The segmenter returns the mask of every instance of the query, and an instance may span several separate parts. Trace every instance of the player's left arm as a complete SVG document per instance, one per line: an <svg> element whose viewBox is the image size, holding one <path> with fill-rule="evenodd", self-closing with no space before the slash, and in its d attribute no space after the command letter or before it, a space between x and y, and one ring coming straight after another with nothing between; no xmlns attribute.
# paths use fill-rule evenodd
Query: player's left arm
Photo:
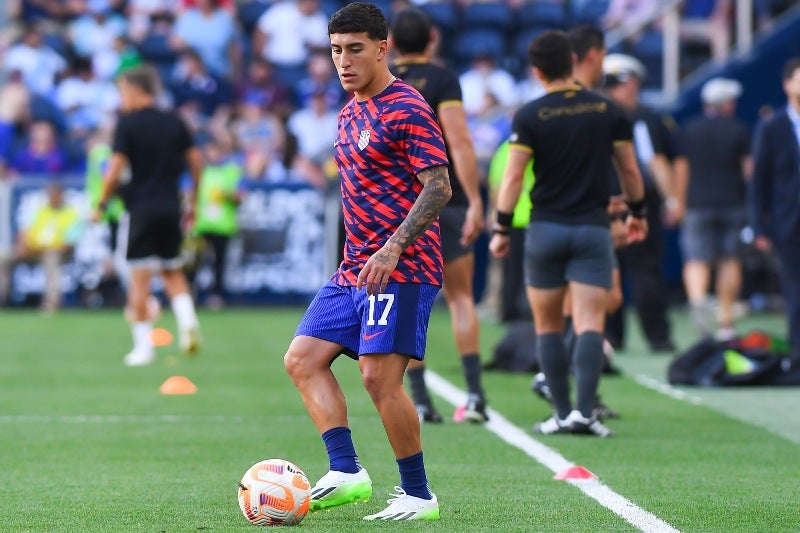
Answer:
<svg viewBox="0 0 800 533"><path fill-rule="evenodd" d="M466 194L469 203L467 215L462 232L461 243L463 247L472 244L478 237L483 227L483 205L479 190L477 161L467 123L465 112L460 102L446 102L439 106L438 114L445 139L452 155L456 176Z"/></svg>
<svg viewBox="0 0 800 533"><path fill-rule="evenodd" d="M359 274L356 287L359 291L362 286L366 286L367 293L371 295L384 291L392 273L395 269L400 256L404 250L426 231L437 218L441 210L448 202L452 194L447 167L443 166L433 166L419 172L416 177L423 184L423 188L406 217L395 232L381 249L371 256Z"/></svg>

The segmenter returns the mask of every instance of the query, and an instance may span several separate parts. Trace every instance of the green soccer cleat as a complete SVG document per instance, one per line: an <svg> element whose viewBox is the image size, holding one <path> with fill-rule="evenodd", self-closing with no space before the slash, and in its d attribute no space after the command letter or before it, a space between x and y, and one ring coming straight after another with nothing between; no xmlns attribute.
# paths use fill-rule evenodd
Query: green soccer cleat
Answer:
<svg viewBox="0 0 800 533"><path fill-rule="evenodd" d="M372 482L366 470L362 468L357 473L352 474L335 471L330 471L321 478L312 489L311 495L310 510L314 512L350 503L367 502L372 494Z"/></svg>

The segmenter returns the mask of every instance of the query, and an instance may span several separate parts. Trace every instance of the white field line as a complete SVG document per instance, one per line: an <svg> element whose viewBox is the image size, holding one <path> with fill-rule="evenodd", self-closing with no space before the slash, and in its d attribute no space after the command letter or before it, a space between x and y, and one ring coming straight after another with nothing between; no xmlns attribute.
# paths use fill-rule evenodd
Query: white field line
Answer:
<svg viewBox="0 0 800 533"><path fill-rule="evenodd" d="M209 422L215 423L226 422L243 422L247 419L242 416L210 415L206 416L170 415L0 415L0 424L21 423L64 423L71 424L94 423L186 423Z"/></svg>
<svg viewBox="0 0 800 533"><path fill-rule="evenodd" d="M612 490L598 479L591 480L568 480L569 483L578 488L585 494L616 514L641 531L649 533L673 533L679 530ZM553 472L558 473L575 465L555 450L537 441L493 409L487 409L490 420L485 424L486 428L507 443L519 449ZM465 405L467 394L428 368L426 372L426 384L437 394L454 406Z"/></svg>
<svg viewBox="0 0 800 533"><path fill-rule="evenodd" d="M636 382L645 387L677 400L685 401L695 405L699 405L703 403L701 398L697 396L689 394L666 383L664 383L653 377L643 374L637 374L634 378Z"/></svg>

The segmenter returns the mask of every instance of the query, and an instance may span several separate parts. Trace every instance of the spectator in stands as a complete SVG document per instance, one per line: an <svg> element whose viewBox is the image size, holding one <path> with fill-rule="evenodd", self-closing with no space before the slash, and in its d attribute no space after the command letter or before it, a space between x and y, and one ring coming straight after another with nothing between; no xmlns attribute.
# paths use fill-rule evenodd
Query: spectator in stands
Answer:
<svg viewBox="0 0 800 533"><path fill-rule="evenodd" d="M621 106L634 126L634 146L645 186L645 196L648 225L650 229L645 240L617 251L622 278L629 280L634 304L650 348L655 352L670 352L674 350L667 313L668 307L667 291L662 272L661 259L663 251L662 217L669 219L672 224L676 223L676 203L672 170L672 160L675 154L674 123L640 104L639 92L646 73L644 66L635 58L621 54L608 54L603 63L604 82L603 87L612 101ZM624 344L625 328L624 306L607 320L607 337L614 347L618 348ZM612 190L613 195L618 195L622 191Z"/></svg>
<svg viewBox="0 0 800 533"><path fill-rule="evenodd" d="M329 106L327 92L323 89L313 94L306 107L301 108L291 115L287 124L287 129L297 139L299 161L297 163L301 165L309 181L318 186L324 186L326 182L324 171L325 166L333 156L333 145L337 135L338 110Z"/></svg>
<svg viewBox="0 0 800 533"><path fill-rule="evenodd" d="M66 157L63 151L58 145L53 125L45 121L37 121L30 126L28 144L12 157L11 166L16 172L26 174L53 174L63 172L67 169Z"/></svg>
<svg viewBox="0 0 800 533"><path fill-rule="evenodd" d="M327 16L320 10L318 0L280 0L271 6L259 19L253 37L252 50L275 65L279 79L291 86L304 75L304 69L309 53L316 49L321 50L328 50L330 45L327 32Z"/></svg>
<svg viewBox="0 0 800 533"><path fill-rule="evenodd" d="M69 75L58 84L55 95L55 101L57 105L65 115L68 129L75 134L83 136L100 126L119 107L119 95L112 82L96 79L90 59L83 57L77 57L73 62Z"/></svg>
<svg viewBox="0 0 800 533"><path fill-rule="evenodd" d="M601 22L603 29L608 30L618 29L626 33L631 32L638 33L638 30L644 29L658 12L659 4L658 0L611 0L607 11Z"/></svg>
<svg viewBox="0 0 800 533"><path fill-rule="evenodd" d="M57 75L65 69L67 65L65 60L52 49L44 44L42 33L36 25L30 25L25 28L21 41L10 48L6 53L4 64L4 69L8 72L17 70L21 72L23 81L32 92L46 97L51 95Z"/></svg>
<svg viewBox="0 0 800 533"><path fill-rule="evenodd" d="M233 97L232 89L229 82L209 72L198 53L191 49L187 49L181 55L180 62L176 68L177 74L177 80L172 86L172 92L176 107L195 133L203 135L216 133L224 138L224 130L227 126L232 111Z"/></svg>
<svg viewBox="0 0 800 533"><path fill-rule="evenodd" d="M15 260L40 260L45 272L45 290L41 308L47 312L55 312L61 304L61 266L65 255L71 251L77 241L80 228L78 211L65 203L62 188L58 183L52 182L47 189L47 203L37 211L30 226L19 237Z"/></svg>
<svg viewBox="0 0 800 533"><path fill-rule="evenodd" d="M704 114L688 122L680 136L680 155L676 160L676 193L682 209L686 207L681 236L681 244L684 260L683 277L694 323L701 336L711 336L714 332L715 321L711 313L707 296L711 279L711 267L716 264L716 294L719 305L719 327L716 333L719 340L728 340L735 335L733 328L733 306L739 295L742 281L741 264L738 254L739 234L745 223L745 177L750 174L750 134L746 126L735 118L736 102L742 90L741 84L734 80L715 78L704 84L701 95L704 105Z"/></svg>
<svg viewBox="0 0 800 533"><path fill-rule="evenodd" d="M298 82L295 91L299 108L308 107L313 96L321 91L325 94L327 104L330 108L338 110L344 96L344 92L333 67L329 53L316 52L310 55L307 67L307 76Z"/></svg>
<svg viewBox="0 0 800 533"><path fill-rule="evenodd" d="M175 23L172 45L178 49L191 48L197 51L210 72L216 76L232 78L236 78L240 75L242 62L241 49L237 40L236 22L230 12L222 8L220 0L198 0L195 6L182 11Z"/></svg>
<svg viewBox="0 0 800 533"><path fill-rule="evenodd" d="M275 66L262 57L254 57L249 65L246 77L240 85L238 93L240 101L254 103L284 119L288 117L292 110L292 105L290 92L285 85L274 77Z"/></svg>
<svg viewBox="0 0 800 533"><path fill-rule="evenodd" d="M20 72L15 70L0 88L0 179L6 178L6 172L16 128L20 127L28 121L30 114L30 93L23 83Z"/></svg>
<svg viewBox="0 0 800 533"><path fill-rule="evenodd" d="M507 139L511 133L511 119L507 109L501 106L499 98L490 90L483 95L484 102L479 111L468 118L467 123L474 148L478 170L479 179L482 183L486 182L491 161L496 151L503 141Z"/></svg>
<svg viewBox="0 0 800 533"><path fill-rule="evenodd" d="M127 20L112 11L112 6L108 0L88 0L86 13L78 17L69 25L68 34L73 47L77 55L85 57L92 57L112 47L116 37L127 34Z"/></svg>
<svg viewBox="0 0 800 533"><path fill-rule="evenodd" d="M729 56L731 41L731 25L733 10L733 0L687 0L683 5L681 20L681 36L685 41L705 43L709 45L712 59L717 62L722 62Z"/></svg>
<svg viewBox="0 0 800 533"><path fill-rule="evenodd" d="M167 16L171 18L173 14L174 1L170 0L129 0L127 6L127 12L129 23L129 35L133 41L140 42L147 34L154 19Z"/></svg>
<svg viewBox="0 0 800 533"><path fill-rule="evenodd" d="M238 232L237 209L241 199L242 167L232 159L226 157L221 145L212 140L203 145L205 164L201 176L197 200L197 213L194 230L213 251L213 282L210 295L206 301L209 308L219 309L226 303L226 293L224 283L224 276L229 240Z"/></svg>
<svg viewBox="0 0 800 533"><path fill-rule="evenodd" d="M775 250L780 260L782 287L788 321L789 339L793 368L800 368L800 267L800 173L800 56L786 62L782 74L783 88L789 102L783 110L779 110L758 129L755 137L753 154L754 162L752 185L750 190L749 205L750 222L754 233L756 246L763 251Z"/></svg>
<svg viewBox="0 0 800 533"><path fill-rule="evenodd" d="M514 78L508 72L497 66L497 59L488 52L479 49L473 57L470 68L460 76L464 108L467 115L473 115L479 113L485 105L485 95L490 92L496 96L501 106L511 108L518 104L516 85Z"/></svg>
<svg viewBox="0 0 800 533"><path fill-rule="evenodd" d="M265 111L256 98L254 102L251 96L246 98L239 106L239 117L234 121L232 128L240 149L245 152L260 151L270 154L278 154L282 151L285 139L285 131L282 121L274 114Z"/></svg>

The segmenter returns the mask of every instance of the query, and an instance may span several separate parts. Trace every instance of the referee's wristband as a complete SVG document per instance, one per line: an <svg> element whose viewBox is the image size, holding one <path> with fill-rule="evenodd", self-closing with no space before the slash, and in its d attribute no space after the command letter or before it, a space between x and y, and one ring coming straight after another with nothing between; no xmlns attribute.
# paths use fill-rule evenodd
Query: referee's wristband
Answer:
<svg viewBox="0 0 800 533"><path fill-rule="evenodd" d="M513 218L513 213L508 213L502 212L498 210L496 214L496 221L498 225L507 228L512 226Z"/></svg>
<svg viewBox="0 0 800 533"><path fill-rule="evenodd" d="M647 211L644 198L638 201L625 200L630 212L630 215L636 218L645 218L647 214Z"/></svg>

